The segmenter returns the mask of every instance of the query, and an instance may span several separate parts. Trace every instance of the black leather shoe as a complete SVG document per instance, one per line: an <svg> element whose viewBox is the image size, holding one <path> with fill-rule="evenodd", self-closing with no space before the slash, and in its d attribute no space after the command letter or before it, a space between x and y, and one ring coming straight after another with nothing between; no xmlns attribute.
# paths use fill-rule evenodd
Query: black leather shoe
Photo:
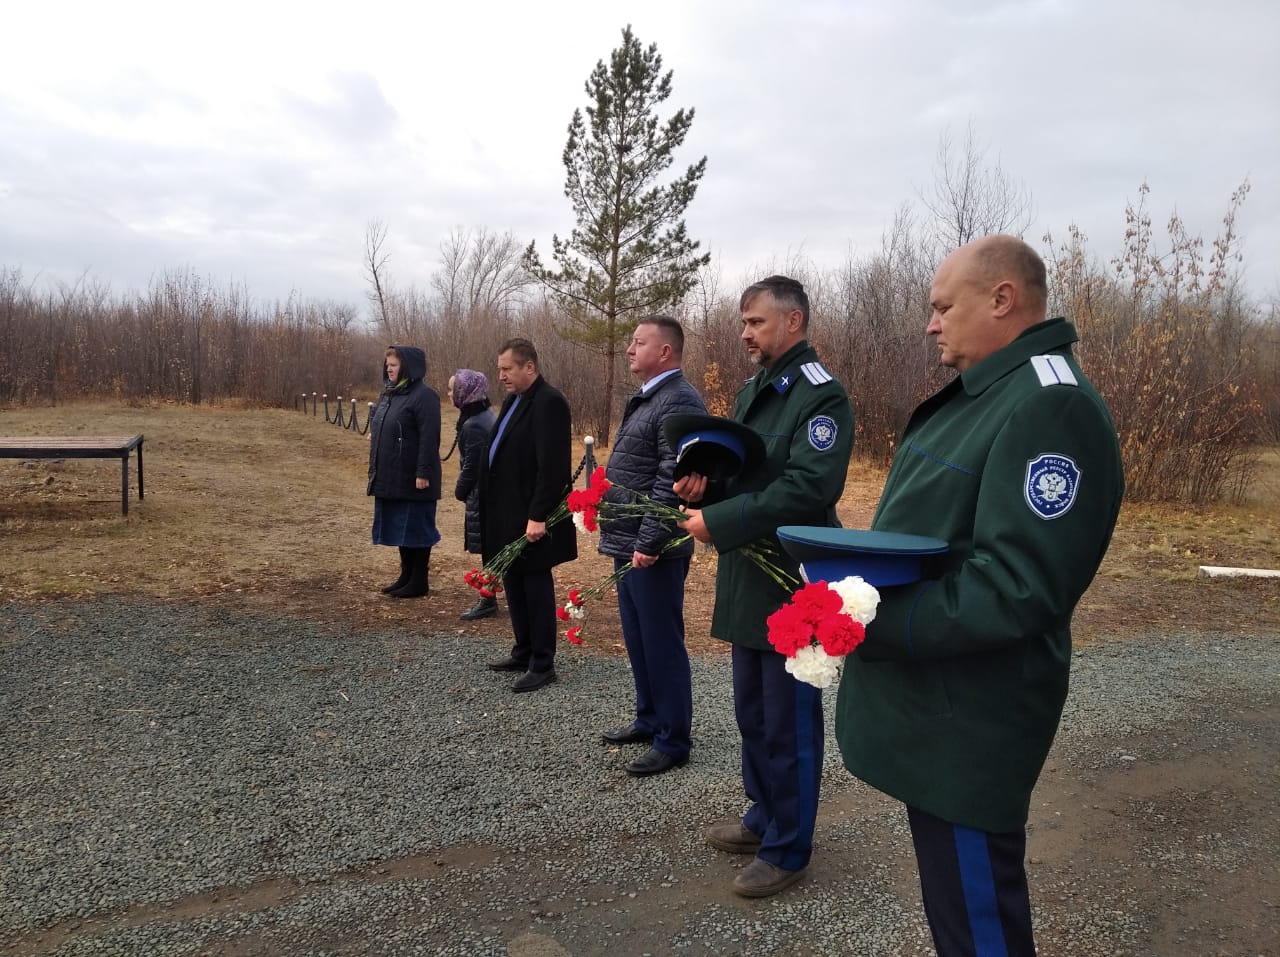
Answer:
<svg viewBox="0 0 1280 957"><path fill-rule="evenodd" d="M552 670L542 672L528 671L515 681L512 690L517 693L534 691L557 680L557 674Z"/></svg>
<svg viewBox="0 0 1280 957"><path fill-rule="evenodd" d="M491 598L487 598L481 597L472 607L465 611L460 615L460 619L466 621L472 621L488 617L496 614L498 607L497 599Z"/></svg>
<svg viewBox="0 0 1280 957"><path fill-rule="evenodd" d="M622 728L607 730L602 733L602 738L606 743L617 744L623 744L641 742L651 742L653 738L653 733L642 729L635 722Z"/></svg>
<svg viewBox="0 0 1280 957"><path fill-rule="evenodd" d="M644 755L624 765L624 770L631 776L646 776L660 774L688 763L688 757L674 758L651 747Z"/></svg>
<svg viewBox="0 0 1280 957"><path fill-rule="evenodd" d="M527 671L528 663L518 661L509 655L508 657L487 663L488 669L497 672L523 672Z"/></svg>

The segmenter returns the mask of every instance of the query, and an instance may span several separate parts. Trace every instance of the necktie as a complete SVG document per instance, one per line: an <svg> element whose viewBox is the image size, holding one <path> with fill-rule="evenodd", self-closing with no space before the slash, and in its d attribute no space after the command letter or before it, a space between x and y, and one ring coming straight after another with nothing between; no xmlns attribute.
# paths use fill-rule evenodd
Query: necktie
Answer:
<svg viewBox="0 0 1280 957"><path fill-rule="evenodd" d="M494 439L489 448L488 464L491 466L497 448L501 440L506 427L519 403L521 397L518 393L514 399L506 414L499 423Z"/></svg>

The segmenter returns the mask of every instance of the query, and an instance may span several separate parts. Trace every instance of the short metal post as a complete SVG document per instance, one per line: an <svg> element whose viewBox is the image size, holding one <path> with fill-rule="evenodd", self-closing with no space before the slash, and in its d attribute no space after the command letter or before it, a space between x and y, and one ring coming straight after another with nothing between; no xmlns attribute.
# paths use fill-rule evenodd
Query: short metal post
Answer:
<svg viewBox="0 0 1280 957"><path fill-rule="evenodd" d="M591 475L595 468L594 453L593 454L594 442L594 438L590 435L586 435L583 440L584 448L584 472L585 476L584 485L589 487Z"/></svg>

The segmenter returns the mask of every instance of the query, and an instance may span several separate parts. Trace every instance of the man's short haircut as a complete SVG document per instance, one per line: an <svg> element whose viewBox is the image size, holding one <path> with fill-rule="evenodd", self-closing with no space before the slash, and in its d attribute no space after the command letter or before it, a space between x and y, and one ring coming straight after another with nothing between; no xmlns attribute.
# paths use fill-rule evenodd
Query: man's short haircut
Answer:
<svg viewBox="0 0 1280 957"><path fill-rule="evenodd" d="M535 365L535 369L539 369L539 362L537 350L530 340L520 337L515 337L507 340L501 345L498 355L510 352L517 363L522 365L531 362Z"/></svg>
<svg viewBox="0 0 1280 957"><path fill-rule="evenodd" d="M802 314L802 329L807 329L810 316L810 306L807 294L799 281L782 275L772 275L748 286L741 296L739 309L744 312L753 300L762 293L770 293L777 307L787 313L798 309Z"/></svg>
<svg viewBox="0 0 1280 957"><path fill-rule="evenodd" d="M986 284L994 284L1007 279L1012 280L1029 294L1028 306L1043 311L1048 300L1047 271L1043 259L1029 244L1015 237L1002 235L994 235L980 241L974 255L975 278Z"/></svg>
<svg viewBox="0 0 1280 957"><path fill-rule="evenodd" d="M652 325L658 327L664 340L672 346L674 357L679 361L682 357L685 336L681 324L673 317L662 314L652 314L644 317L637 322L637 326L642 325Z"/></svg>

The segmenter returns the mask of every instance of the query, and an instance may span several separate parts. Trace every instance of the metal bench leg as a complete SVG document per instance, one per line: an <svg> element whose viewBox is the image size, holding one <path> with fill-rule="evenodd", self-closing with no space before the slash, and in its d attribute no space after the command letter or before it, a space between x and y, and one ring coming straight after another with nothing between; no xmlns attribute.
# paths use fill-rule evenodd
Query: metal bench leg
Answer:
<svg viewBox="0 0 1280 957"><path fill-rule="evenodd" d="M140 500L144 499L143 466L143 444L141 440L137 447L138 486Z"/></svg>

